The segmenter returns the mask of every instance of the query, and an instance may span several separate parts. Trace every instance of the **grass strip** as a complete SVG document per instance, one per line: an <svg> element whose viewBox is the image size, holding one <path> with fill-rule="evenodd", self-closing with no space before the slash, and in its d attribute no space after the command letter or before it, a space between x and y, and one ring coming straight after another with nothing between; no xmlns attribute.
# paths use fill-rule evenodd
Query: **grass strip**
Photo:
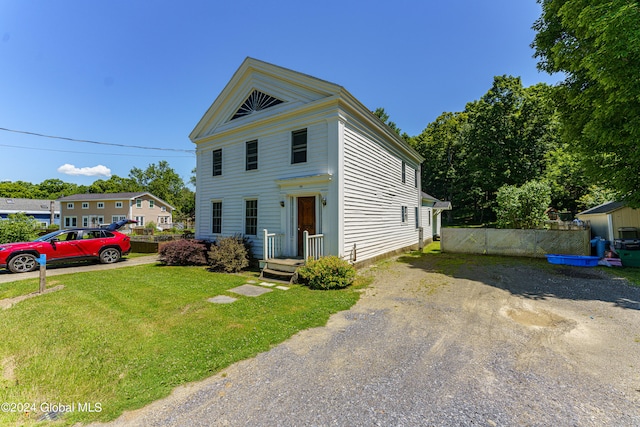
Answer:
<svg viewBox="0 0 640 427"><path fill-rule="evenodd" d="M235 362L267 350L303 329L324 325L331 314L349 308L357 301L359 294L356 290L314 291L302 286L294 286L287 291L278 290L253 298L229 294L228 290L246 282L246 277L212 273L201 267L167 267L145 265L111 270L57 276L55 281L66 286L63 290L21 302L10 309L0 312L0 403L35 403L37 413L45 403L76 404L75 411L64 415L61 425L70 425L76 422L105 421L114 419L124 411L141 407L168 394L178 385L208 377ZM41 414L0 411L0 425L30 424ZM33 288L31 280L2 285L0 292L9 295L24 287ZM212 304L206 300L217 295L232 295L239 299L231 304ZM100 412L78 411L78 403L99 404Z"/></svg>

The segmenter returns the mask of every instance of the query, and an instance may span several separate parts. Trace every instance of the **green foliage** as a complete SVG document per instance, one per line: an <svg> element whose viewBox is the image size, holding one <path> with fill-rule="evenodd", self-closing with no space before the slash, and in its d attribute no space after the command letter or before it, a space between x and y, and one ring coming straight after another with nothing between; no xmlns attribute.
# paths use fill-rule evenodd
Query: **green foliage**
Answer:
<svg viewBox="0 0 640 427"><path fill-rule="evenodd" d="M142 191L143 189L140 184L131 178L124 178L113 174L108 180L98 180L92 183L89 187L89 192L97 194L131 192L135 192Z"/></svg>
<svg viewBox="0 0 640 427"><path fill-rule="evenodd" d="M356 271L354 267L346 261L336 256L329 256L314 260L308 261L307 264L299 269L298 273L301 279L312 289L322 289L327 290L344 288L352 284L356 277Z"/></svg>
<svg viewBox="0 0 640 427"><path fill-rule="evenodd" d="M218 240L212 245L208 253L209 264L212 271L231 273L236 273L249 266L250 253L247 248L247 244L242 236L235 236L225 237Z"/></svg>
<svg viewBox="0 0 640 427"><path fill-rule="evenodd" d="M595 185L589 187L588 190L589 192L584 194L577 200L578 204L582 210L584 210L592 208L610 201L616 201L617 192L604 188Z"/></svg>
<svg viewBox="0 0 640 427"><path fill-rule="evenodd" d="M184 239L169 242L161 246L159 250L159 261L165 265L176 266L207 265L206 254L206 247L202 242L191 239Z"/></svg>
<svg viewBox="0 0 640 427"><path fill-rule="evenodd" d="M640 190L636 178L640 173L640 152L637 147L640 136L640 81L637 74L640 69L640 3L630 0L539 0L542 6L542 14L533 27L537 32L533 45L539 68L550 73L562 72L566 75L564 82L559 86L556 95L563 125L565 139L573 149L582 153L585 166L594 183L617 190L631 207L640 207Z"/></svg>
<svg viewBox="0 0 640 427"><path fill-rule="evenodd" d="M0 243L5 243L31 241L38 237L37 231L41 224L34 218L23 213L16 213L14 214L9 214L7 219L3 220L0 220Z"/></svg>
<svg viewBox="0 0 640 427"><path fill-rule="evenodd" d="M480 100L469 102L463 113L444 113L418 136L412 139L411 143L426 160L423 164L422 188L436 197L451 201L457 214L462 216L473 215L476 221L492 221L496 190L504 185L521 185L530 180L541 178L547 163L546 154L557 146L558 123L550 87L542 84L524 88L519 77L509 76L496 76L491 88Z"/></svg>
<svg viewBox="0 0 640 427"><path fill-rule="evenodd" d="M521 228L530 229L539 228L544 222L546 218L545 211L549 206L550 200L550 191L547 183L539 181L530 181L519 187L507 185L502 187L498 190L496 199L497 205L495 209L497 220L497 226L500 228Z"/></svg>
<svg viewBox="0 0 640 427"><path fill-rule="evenodd" d="M155 230L157 228L157 224L153 221L148 221L150 222L145 223L144 228L146 229L150 229Z"/></svg>
<svg viewBox="0 0 640 427"><path fill-rule="evenodd" d="M184 182L180 176L169 166L168 162L163 160L158 162L158 164L150 164L144 171L136 167L132 168L128 177L136 182L143 190L151 193L163 200L174 206L179 199L180 193L185 186Z"/></svg>

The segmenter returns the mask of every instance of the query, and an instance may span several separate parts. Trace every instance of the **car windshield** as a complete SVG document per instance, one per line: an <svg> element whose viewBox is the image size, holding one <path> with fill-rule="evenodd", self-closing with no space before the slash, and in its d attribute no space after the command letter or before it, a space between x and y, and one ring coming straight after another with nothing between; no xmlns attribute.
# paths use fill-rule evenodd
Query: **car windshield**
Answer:
<svg viewBox="0 0 640 427"><path fill-rule="evenodd" d="M42 241L47 241L54 237L60 233L60 231L56 231L49 233L38 238L34 240L35 242Z"/></svg>

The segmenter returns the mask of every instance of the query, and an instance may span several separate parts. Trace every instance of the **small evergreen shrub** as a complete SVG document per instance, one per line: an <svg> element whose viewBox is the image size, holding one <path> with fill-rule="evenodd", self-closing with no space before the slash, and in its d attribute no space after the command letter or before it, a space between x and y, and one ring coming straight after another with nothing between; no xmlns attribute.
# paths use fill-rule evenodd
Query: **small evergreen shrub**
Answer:
<svg viewBox="0 0 640 427"><path fill-rule="evenodd" d="M299 277L312 289L324 289L324 290L344 288L352 284L356 276L356 271L354 267L346 261L336 256L329 256L310 261L298 270Z"/></svg>
<svg viewBox="0 0 640 427"><path fill-rule="evenodd" d="M237 235L236 236L226 237L217 240L211 247L208 253L208 261L212 271L231 273L236 273L249 266L250 252L248 248L248 241L241 236Z"/></svg>
<svg viewBox="0 0 640 427"><path fill-rule="evenodd" d="M184 239L182 240L177 240L166 243L159 249L159 261L165 265L178 266L201 265L207 265L206 254L206 248L204 243L193 239Z"/></svg>

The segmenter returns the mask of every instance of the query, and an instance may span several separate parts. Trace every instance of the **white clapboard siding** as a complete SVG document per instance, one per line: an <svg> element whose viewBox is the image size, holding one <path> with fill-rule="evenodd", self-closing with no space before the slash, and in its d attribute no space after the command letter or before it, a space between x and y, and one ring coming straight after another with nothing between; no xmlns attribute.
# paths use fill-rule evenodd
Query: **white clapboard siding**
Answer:
<svg viewBox="0 0 640 427"><path fill-rule="evenodd" d="M258 235L249 237L253 242L254 256L262 257L262 230L266 228L271 232L283 232L281 222L283 208L279 205L283 197L276 181L285 178L308 175L326 173L327 169L327 123L323 121L306 124L302 123L281 123L274 127L257 129L253 132L218 140L206 147L201 147L197 156L197 169L199 180L197 184L199 199L199 213L196 233L200 238L213 239L219 237L211 233L212 221L211 200L222 201L222 236L245 234L245 199L258 199ZM302 164L291 164L291 131L307 128L307 162ZM245 171L246 153L246 141L258 140L258 170ZM212 162L213 150L222 148L222 175L212 177Z"/></svg>
<svg viewBox="0 0 640 427"><path fill-rule="evenodd" d="M388 151L385 147L347 125L344 131L344 253L349 254L355 243L358 260L371 258L395 250L413 245L418 242L415 214L415 208L418 202L418 191L415 187L413 168L408 163L406 169L406 182L402 183L402 159L397 155ZM402 206L407 206L408 217L406 222L402 222Z"/></svg>

